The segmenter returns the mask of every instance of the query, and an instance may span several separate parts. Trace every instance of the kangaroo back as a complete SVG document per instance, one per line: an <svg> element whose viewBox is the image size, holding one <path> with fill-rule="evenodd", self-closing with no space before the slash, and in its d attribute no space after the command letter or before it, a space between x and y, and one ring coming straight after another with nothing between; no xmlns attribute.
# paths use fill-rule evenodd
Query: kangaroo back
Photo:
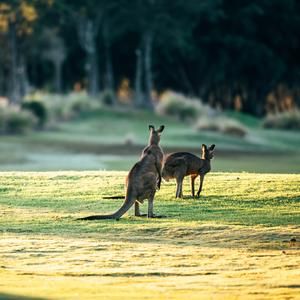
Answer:
<svg viewBox="0 0 300 300"><path fill-rule="evenodd" d="M163 153L158 144L160 140L160 135L164 128L162 125L157 131L151 124L149 128L151 132L150 134L149 145L144 150L140 161L135 164L130 171L127 177L127 187L125 200L120 208L115 213L104 215L94 215L78 219L82 220L115 219L118 220L136 203L136 213L138 210L138 201L142 201L148 198L148 216L153 217L153 200L156 190L156 188L160 186L161 178L161 166L163 157Z"/></svg>
<svg viewBox="0 0 300 300"><path fill-rule="evenodd" d="M173 153L167 156L165 159L164 167L162 173L163 178L167 180L171 178L175 178L179 172L181 176L185 176L199 172L198 171L200 167L201 169L202 162L200 158L195 155L191 153L185 152L176 152L178 153Z"/></svg>
<svg viewBox="0 0 300 300"><path fill-rule="evenodd" d="M191 183L192 195L194 198L194 184L196 177L200 176L200 186L197 195L199 196L203 186L204 175L210 171L211 167L210 161L213 157L213 152L216 145L212 145L209 147L203 144L200 158L193 154L188 152L179 152L168 155L165 159L164 167L162 173L163 178L167 181L172 178L175 178L177 184L176 197L182 197L182 188L183 180L185 176L191 175Z"/></svg>

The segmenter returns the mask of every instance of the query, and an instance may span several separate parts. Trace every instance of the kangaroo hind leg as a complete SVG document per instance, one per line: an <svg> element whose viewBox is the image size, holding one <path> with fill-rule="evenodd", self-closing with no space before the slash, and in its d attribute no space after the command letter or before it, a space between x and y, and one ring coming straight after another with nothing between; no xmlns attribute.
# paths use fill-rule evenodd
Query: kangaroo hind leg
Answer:
<svg viewBox="0 0 300 300"><path fill-rule="evenodd" d="M200 184L199 189L197 193L197 197L199 197L202 190L203 183L204 179L204 175L200 175Z"/></svg>
<svg viewBox="0 0 300 300"><path fill-rule="evenodd" d="M135 201L135 216L138 217L144 217L148 215L146 214L142 214L140 213L140 209L139 205L140 205L139 201Z"/></svg>
<svg viewBox="0 0 300 300"><path fill-rule="evenodd" d="M148 218L153 218L154 216L153 210L154 194L153 194L149 197L148 202Z"/></svg>
<svg viewBox="0 0 300 300"><path fill-rule="evenodd" d="M148 203L148 218L164 218L167 216L159 215L154 214L153 209L154 196L153 194L150 198L149 196Z"/></svg>
<svg viewBox="0 0 300 300"><path fill-rule="evenodd" d="M182 196L182 192L183 178L185 177L182 176L178 176L180 177L176 177L177 188L176 191L176 198L182 198L183 194Z"/></svg>
<svg viewBox="0 0 300 300"><path fill-rule="evenodd" d="M191 175L191 191L192 197L195 197L195 179L196 179L198 175L193 175L195 174Z"/></svg>

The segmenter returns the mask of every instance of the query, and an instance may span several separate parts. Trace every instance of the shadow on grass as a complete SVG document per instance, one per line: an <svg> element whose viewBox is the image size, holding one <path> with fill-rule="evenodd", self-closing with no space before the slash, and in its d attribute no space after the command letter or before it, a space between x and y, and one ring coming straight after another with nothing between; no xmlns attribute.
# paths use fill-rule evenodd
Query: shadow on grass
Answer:
<svg viewBox="0 0 300 300"><path fill-rule="evenodd" d="M46 300L47 298L34 297L28 296L22 296L13 294L1 293L0 294L0 300Z"/></svg>

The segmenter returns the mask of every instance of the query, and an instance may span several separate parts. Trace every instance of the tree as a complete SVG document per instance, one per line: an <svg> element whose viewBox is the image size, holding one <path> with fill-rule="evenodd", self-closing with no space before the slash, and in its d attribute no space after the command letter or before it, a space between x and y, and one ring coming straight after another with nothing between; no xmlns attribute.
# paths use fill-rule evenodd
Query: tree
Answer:
<svg viewBox="0 0 300 300"><path fill-rule="evenodd" d="M228 109L233 109L237 98L243 111L257 115L264 113L266 98L273 97L279 106L287 96L300 104L300 59L298 54L300 49L300 2L295 0L247 0L243 1L215 0L190 1L178 0L171 1L165 0L72 0L3 0L0 5L0 92L6 94L15 102L20 101L28 86L27 72L31 82L42 88L46 86L52 78L51 64L45 63L45 57L55 65L56 90L61 90L61 69L64 64L64 87L69 88L77 81L86 81L90 95L96 95L101 87L113 90L119 81L125 78L134 83L135 93L135 105L153 109L152 92L173 89L202 98L205 102ZM52 37L47 38L47 49L39 44L45 29L53 31Z"/></svg>
<svg viewBox="0 0 300 300"><path fill-rule="evenodd" d="M9 51L9 81L8 94L11 101L15 103L19 103L26 92L28 84L26 68L26 58L22 50L22 45L27 36L32 34L33 30L32 24L38 19L37 11L30 1L9 1L5 0L0 5L0 30L7 40Z"/></svg>
<svg viewBox="0 0 300 300"><path fill-rule="evenodd" d="M55 92L57 93L61 93L62 91L62 65L66 58L66 49L65 44L63 39L57 35L57 29L50 29L48 28L43 31L44 48L42 56L53 63L55 72L54 81Z"/></svg>
<svg viewBox="0 0 300 300"><path fill-rule="evenodd" d="M56 7L70 18L77 29L79 42L87 57L85 68L87 73L88 85L88 91L90 95L94 96L98 94L100 81L99 76L99 59L98 54L99 52L98 41L100 30L104 17L111 6L111 1L107 0L92 0L88 1L78 0L71 1L59 1L55 2ZM106 48L108 54L109 44L108 28L108 21L103 30L103 34L106 38Z"/></svg>
<svg viewBox="0 0 300 300"><path fill-rule="evenodd" d="M155 72L153 67L156 65L154 61L158 56L157 52L159 48L163 48L162 52L169 58L170 53L186 53L190 47L192 40L192 33L197 21L196 16L200 13L206 12L212 9L217 1L211 0L196 2L191 2L180 0L169 1L165 0L150 0L144 1L140 0L130 1L130 5L124 5L125 9L125 15L124 20L133 20L128 25L128 30L135 32L138 36L138 42L135 50L136 56L135 91L136 105L153 109L153 104L152 93L154 89ZM184 72L181 72L187 85L191 88L191 85ZM183 71L183 67L179 70Z"/></svg>

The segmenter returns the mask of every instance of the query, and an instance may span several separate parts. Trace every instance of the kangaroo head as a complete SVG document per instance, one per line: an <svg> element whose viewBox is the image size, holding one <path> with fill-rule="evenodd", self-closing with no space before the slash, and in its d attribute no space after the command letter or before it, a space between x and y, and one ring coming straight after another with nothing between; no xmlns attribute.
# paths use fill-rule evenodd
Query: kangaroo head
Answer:
<svg viewBox="0 0 300 300"><path fill-rule="evenodd" d="M202 153L201 154L201 158L207 160L211 160L213 158L214 154L214 152L215 144L213 144L209 147L208 147L204 144L202 144L202 148L201 149Z"/></svg>
<svg viewBox="0 0 300 300"><path fill-rule="evenodd" d="M158 144L160 140L160 137L161 133L164 129L164 125L161 125L156 131L155 128L153 125L149 125L150 134L149 143L150 144Z"/></svg>

